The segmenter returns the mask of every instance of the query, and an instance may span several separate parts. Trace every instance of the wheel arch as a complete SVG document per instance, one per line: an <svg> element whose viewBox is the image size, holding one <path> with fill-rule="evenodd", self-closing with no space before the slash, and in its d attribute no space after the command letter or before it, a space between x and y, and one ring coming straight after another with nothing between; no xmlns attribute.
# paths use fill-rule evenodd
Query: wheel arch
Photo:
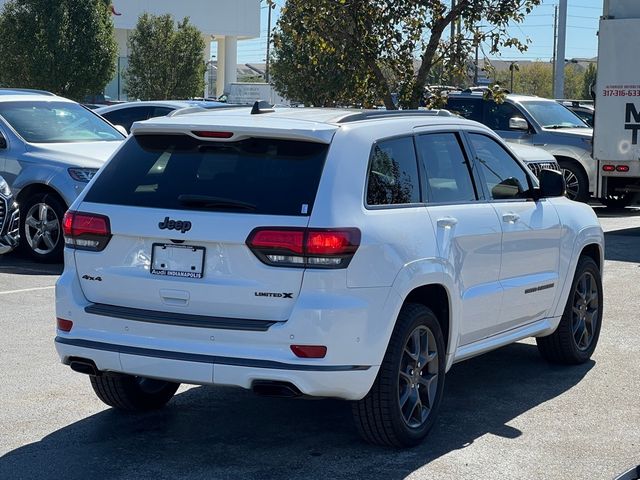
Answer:
<svg viewBox="0 0 640 480"><path fill-rule="evenodd" d="M451 304L449 292L443 284L428 284L417 287L410 291L403 301L403 305L410 303L415 303L423 305L433 311L440 325L445 343L446 353L448 356L451 352Z"/></svg>
<svg viewBox="0 0 640 480"><path fill-rule="evenodd" d="M51 186L43 183L32 183L21 188L17 194L16 199L19 205L23 205L27 199L36 194L42 193L54 195L67 209L68 205L61 193Z"/></svg>
<svg viewBox="0 0 640 480"><path fill-rule="evenodd" d="M584 246L581 251L580 254L581 257L584 256L588 257L594 260L600 270L602 270L603 262L603 253L599 245L595 243L591 243Z"/></svg>
<svg viewBox="0 0 640 480"><path fill-rule="evenodd" d="M595 189L592 187L595 180L593 177L593 172L589 172L589 170L585 164L578 158L573 157L562 154L552 154L559 163L564 162L573 164L580 168L580 169L587 179L588 183L588 189L591 194L595 193Z"/></svg>

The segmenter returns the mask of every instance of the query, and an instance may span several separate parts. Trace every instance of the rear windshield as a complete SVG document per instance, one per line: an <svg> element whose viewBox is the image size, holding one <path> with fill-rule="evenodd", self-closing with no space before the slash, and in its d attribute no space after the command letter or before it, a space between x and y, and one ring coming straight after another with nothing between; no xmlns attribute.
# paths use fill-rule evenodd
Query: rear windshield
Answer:
<svg viewBox="0 0 640 480"><path fill-rule="evenodd" d="M88 202L183 210L209 210L278 215L306 216L311 213L327 151L328 145L298 141L254 138L228 143L198 140L186 135L141 135L130 137L123 147L104 168L84 199Z"/></svg>

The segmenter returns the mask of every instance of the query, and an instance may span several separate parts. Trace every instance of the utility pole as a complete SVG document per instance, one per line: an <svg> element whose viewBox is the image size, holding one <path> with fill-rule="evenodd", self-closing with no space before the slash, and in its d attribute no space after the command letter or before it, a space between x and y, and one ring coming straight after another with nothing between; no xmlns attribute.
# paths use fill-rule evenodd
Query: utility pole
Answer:
<svg viewBox="0 0 640 480"><path fill-rule="evenodd" d="M265 77L266 83L270 83L269 69L270 61L270 49L271 29L272 7L269 1L267 1L268 15L267 43L266 52L266 56Z"/></svg>
<svg viewBox="0 0 640 480"><path fill-rule="evenodd" d="M564 94L564 73L565 51L566 41L567 19L567 0L559 0L558 36L555 60L554 93L554 98L563 98Z"/></svg>
<svg viewBox="0 0 640 480"><path fill-rule="evenodd" d="M553 38L553 42L552 65L552 82L555 81L556 58L557 38L557 27L558 11L558 7L559 6L555 5L554 10L554 17Z"/></svg>

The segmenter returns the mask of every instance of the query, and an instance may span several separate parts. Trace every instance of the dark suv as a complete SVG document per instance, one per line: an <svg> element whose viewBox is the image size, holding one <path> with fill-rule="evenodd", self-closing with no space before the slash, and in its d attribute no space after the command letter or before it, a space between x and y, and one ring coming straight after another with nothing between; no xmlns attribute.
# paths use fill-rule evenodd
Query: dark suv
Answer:
<svg viewBox="0 0 640 480"><path fill-rule="evenodd" d="M593 130L569 109L553 100L532 96L508 95L502 104L490 99L485 99L481 92L449 93L447 109L464 117L484 124L495 131L508 142L529 144L543 148L555 157L563 171L567 187L567 196L574 200L586 202L595 191L596 183L596 166L591 155Z"/></svg>

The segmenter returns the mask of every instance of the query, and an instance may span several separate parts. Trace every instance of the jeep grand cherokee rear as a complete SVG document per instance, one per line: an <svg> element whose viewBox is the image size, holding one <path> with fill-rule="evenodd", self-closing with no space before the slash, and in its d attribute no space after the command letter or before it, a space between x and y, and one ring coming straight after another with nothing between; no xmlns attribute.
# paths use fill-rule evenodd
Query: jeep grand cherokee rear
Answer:
<svg viewBox="0 0 640 480"><path fill-rule="evenodd" d="M563 198L564 182L561 173L542 169L539 181L487 127L438 112L359 112L339 110L289 109L262 113L256 105L257 115L242 111L164 118L135 124L127 141L71 207L65 218L65 269L56 287L58 327L55 345L63 362L90 376L96 394L107 404L129 411L162 407L174 395L179 382L238 386L269 394L335 397L353 401L356 426L368 442L405 447L421 441L434 423L443 393L445 372L456 362L526 337L537 336L542 356L557 363L585 363L595 349L602 319L602 230L591 208Z"/></svg>

